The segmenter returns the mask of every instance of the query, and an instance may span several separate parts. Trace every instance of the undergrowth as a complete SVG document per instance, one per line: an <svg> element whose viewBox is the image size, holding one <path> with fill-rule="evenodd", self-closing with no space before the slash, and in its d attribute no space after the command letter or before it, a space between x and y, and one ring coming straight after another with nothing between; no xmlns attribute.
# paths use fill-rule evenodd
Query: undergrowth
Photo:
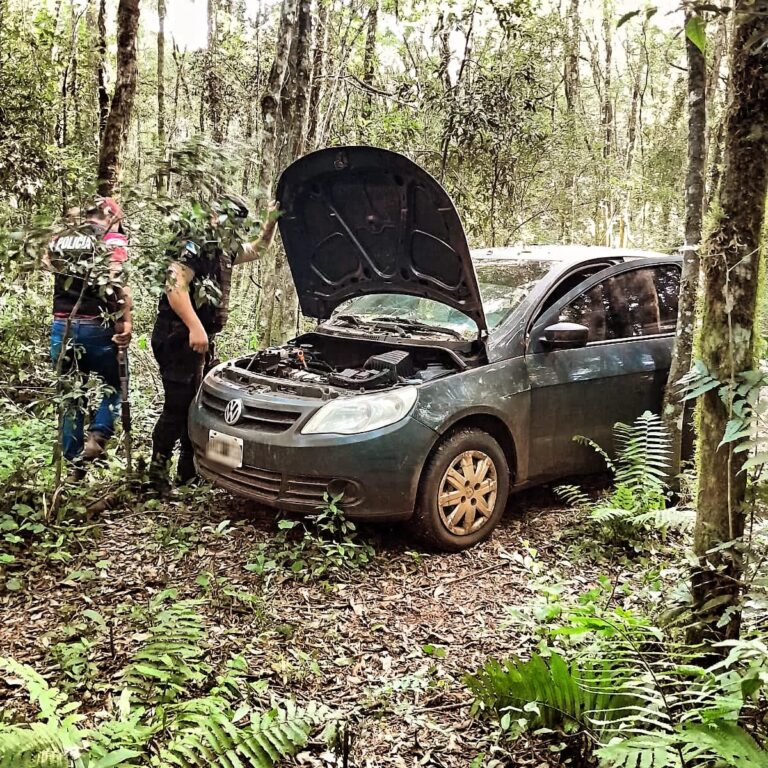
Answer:
<svg viewBox="0 0 768 768"><path fill-rule="evenodd" d="M354 523L346 518L340 505L341 496L330 496L327 492L324 497L324 504L315 515L309 515L301 520L282 519L278 523L278 533L267 542L260 544L251 557L245 569L266 577L280 576L308 581L342 576L369 566L375 554L373 547L361 537Z"/></svg>
<svg viewBox="0 0 768 768"><path fill-rule="evenodd" d="M671 505L668 481L671 471L671 439L660 418L651 412L645 412L631 425L619 423L614 426L615 459L611 459L605 450L593 441L578 435L574 440L590 447L601 456L613 477L613 486L609 493L595 502L578 486L564 485L555 488L558 495L572 507L585 513L597 534L605 541L639 550L650 535L665 535L670 529L687 530L693 526L694 511Z"/></svg>
<svg viewBox="0 0 768 768"><path fill-rule="evenodd" d="M764 748L768 734L763 715L766 705L765 688L768 683L768 647L758 638L724 643L725 658L710 666L699 666L702 650L676 642L674 635L633 612L619 608L606 609L596 600L590 599L568 609L546 629L546 638L528 660L516 657L490 661L465 680L475 697L474 712L495 713L504 734L512 739L528 729L541 734L555 732L588 737L580 740L584 759L593 757L605 768L688 768L704 765L737 768L767 768L768 754Z"/></svg>
<svg viewBox="0 0 768 768"><path fill-rule="evenodd" d="M154 597L146 615L149 625L139 648L119 675L108 707L90 725L79 711L81 703L51 684L32 668L6 657L0 663L9 680L25 686L37 713L35 723L13 723L8 712L0 711L0 768L96 768L235 767L268 768L305 745L313 732L324 725L323 740L333 737L333 721L324 707L314 703L301 707L291 700L275 701L260 706L267 692L264 682L253 680L241 655L229 658L224 673L214 677L207 661L207 632L194 600L177 601L175 591L169 590Z"/></svg>

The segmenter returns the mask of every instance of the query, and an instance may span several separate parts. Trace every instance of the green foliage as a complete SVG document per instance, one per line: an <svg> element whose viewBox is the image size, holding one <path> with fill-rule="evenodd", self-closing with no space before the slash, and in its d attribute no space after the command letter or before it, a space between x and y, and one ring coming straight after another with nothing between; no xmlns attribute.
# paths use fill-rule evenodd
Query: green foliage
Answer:
<svg viewBox="0 0 768 768"><path fill-rule="evenodd" d="M557 652L551 652L546 658L536 653L529 660L511 659L501 662L492 659L475 675L466 678L466 683L476 697L475 710L482 708L503 712L502 727L509 731L511 726L561 728L567 731L592 727L602 733L640 702L629 693L621 693L627 677L620 666L614 667L609 662L586 659L568 664Z"/></svg>
<svg viewBox="0 0 768 768"><path fill-rule="evenodd" d="M64 752L63 745L55 729L43 724L37 723L28 726L8 726L0 724L0 768L70 768L70 764Z"/></svg>
<svg viewBox="0 0 768 768"><path fill-rule="evenodd" d="M188 693L191 687L202 683L210 672L210 666L204 661L205 649L203 643L205 633L200 615L195 610L201 601L190 600L167 602L177 596L174 590L162 592L153 598L149 607L147 637L134 655L133 660L124 671L122 678L128 689L141 700L150 703L166 703L174 701Z"/></svg>
<svg viewBox="0 0 768 768"><path fill-rule="evenodd" d="M305 745L316 726L329 719L327 709L314 703L302 708L292 701L276 702L263 711L253 706L253 698L263 691L265 686L248 680L248 670L242 657L230 657L226 671L206 694L190 698L190 691L208 679L210 667L202 661L204 628L193 601L172 602L173 592L160 593L149 606L147 637L119 678L127 685L117 697L115 709L92 729L83 726L78 704L50 685L32 668L9 659L0 660L0 666L26 685L31 702L37 706L41 722L25 726L0 723L0 768L117 768L168 768L209 768L270 768Z"/></svg>
<svg viewBox="0 0 768 768"><path fill-rule="evenodd" d="M686 768L700 764L758 768L768 765L768 753L762 747L768 735L760 715L768 673L768 651L761 641L733 641L728 658L709 667L697 666L699 649L676 645L669 635L643 618L623 609L606 610L591 597L565 612L550 633L549 641L561 647L556 649L547 644L527 661L516 658L500 662L493 659L465 680L475 696L474 710L495 712L507 734L514 736L526 729L544 728L568 733L587 732L601 766L616 768Z"/></svg>
<svg viewBox="0 0 768 768"><path fill-rule="evenodd" d="M559 496L572 507L586 511L592 521L598 524L605 540L627 544L658 531L665 532L670 528L685 529L693 524L692 512L676 508L667 509L667 481L671 468L671 439L659 416L646 411L631 425L617 423L613 429L617 457L613 461L602 448L587 438L577 436L573 439L592 448L602 456L614 478L614 486L608 497L594 504L584 491L573 485L560 486L556 490Z"/></svg>
<svg viewBox="0 0 768 768"><path fill-rule="evenodd" d="M290 701L260 714L252 711L246 706L234 710L231 703L221 696L212 695L186 702L175 708L169 739L151 763L157 766L176 766L180 768L217 766L246 765L255 768L270 768L283 757L293 754L306 743L320 711L316 706L304 711Z"/></svg>
<svg viewBox="0 0 768 768"><path fill-rule="evenodd" d="M268 542L259 546L246 569L261 575L278 574L307 581L341 575L366 567L371 561L375 553L373 547L361 538L354 523L346 518L339 504L341 497L332 497L326 493L324 505L317 514L308 516L300 522L286 519L279 521L277 534Z"/></svg>
<svg viewBox="0 0 768 768"><path fill-rule="evenodd" d="M736 454L741 455L741 471L756 469L758 473L768 461L768 455L762 438L768 426L766 419L768 412L768 401L761 396L768 384L768 371L763 368L738 372L729 382L722 382L712 375L701 360L697 360L689 373L681 381L681 392L684 400L694 400L707 392L715 390L728 411L729 417L720 447L727 446Z"/></svg>

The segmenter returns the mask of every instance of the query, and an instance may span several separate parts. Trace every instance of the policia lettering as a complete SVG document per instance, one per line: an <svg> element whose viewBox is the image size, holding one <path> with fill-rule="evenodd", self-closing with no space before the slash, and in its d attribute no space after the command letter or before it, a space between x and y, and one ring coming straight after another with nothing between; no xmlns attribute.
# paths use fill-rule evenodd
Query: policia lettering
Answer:
<svg viewBox="0 0 768 768"><path fill-rule="evenodd" d="M177 479L179 483L189 482L195 475L193 449L187 430L187 414L204 372L212 363L214 335L222 330L227 322L232 266L255 260L268 250L274 238L278 206L275 202L268 207L268 219L262 226L259 237L252 242L242 243L230 236L248 228L248 204L239 196L227 195L215 204L208 231L199 241L179 236L171 246L166 292L160 299L157 316L152 335L152 349L159 366L164 392L163 408L153 432L153 448L150 475L156 486L165 486L168 481L168 466L177 441L180 445ZM230 224L226 239L222 236L222 219Z"/></svg>

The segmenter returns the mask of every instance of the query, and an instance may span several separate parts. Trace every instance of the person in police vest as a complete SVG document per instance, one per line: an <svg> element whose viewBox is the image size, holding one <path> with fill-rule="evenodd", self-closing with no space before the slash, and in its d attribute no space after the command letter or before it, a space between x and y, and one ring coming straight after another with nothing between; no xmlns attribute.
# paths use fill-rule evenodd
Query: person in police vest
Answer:
<svg viewBox="0 0 768 768"><path fill-rule="evenodd" d="M164 393L163 408L153 431L150 481L159 489L167 488L169 464L176 444L181 443L176 478L178 484L186 484L196 476L193 449L187 430L187 415L211 352L214 337L226 325L233 266L253 261L266 253L273 242L277 216L268 216L256 240L244 243L230 236L224 243L220 230L222 218L230 221L229 236L245 224L249 214L247 202L240 195L228 194L215 204L209 231L203 238L193 239L180 235L172 242L166 290L159 302L158 313L152 335L152 348L159 367ZM274 201L267 210L270 214L278 209Z"/></svg>
<svg viewBox="0 0 768 768"><path fill-rule="evenodd" d="M116 350L129 346L132 331L131 298L125 271L128 254L128 241L122 230L123 211L113 198L97 198L93 206L87 210L81 224L79 208L67 211L67 227L51 241L44 263L54 274L53 311L50 352L54 367L64 376L77 376L83 386L91 374L101 380L103 393L85 434L85 411L88 404L81 401L64 410L62 446L63 457L73 465L70 477L83 478L86 463L101 456L114 430L115 420L120 410L120 385Z"/></svg>

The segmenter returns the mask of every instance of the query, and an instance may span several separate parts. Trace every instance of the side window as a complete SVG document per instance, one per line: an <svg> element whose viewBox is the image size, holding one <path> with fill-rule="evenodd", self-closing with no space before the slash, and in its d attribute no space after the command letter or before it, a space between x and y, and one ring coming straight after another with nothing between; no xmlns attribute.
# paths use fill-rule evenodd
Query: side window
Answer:
<svg viewBox="0 0 768 768"><path fill-rule="evenodd" d="M621 273L607 278L579 296L562 310L561 319L581 324L589 328L589 342L659 334L674 331L677 313L677 292L679 285L680 269L673 265L658 267L643 268Z"/></svg>
<svg viewBox="0 0 768 768"><path fill-rule="evenodd" d="M557 285L547 297L542 306L540 312L542 313L554 305L563 297L591 275L602 271L613 264L610 262L587 265L568 275Z"/></svg>
<svg viewBox="0 0 768 768"><path fill-rule="evenodd" d="M660 321L662 332L674 332L676 327L678 311L679 292L681 276L681 268L676 265L668 265L655 268L655 279L660 309Z"/></svg>

